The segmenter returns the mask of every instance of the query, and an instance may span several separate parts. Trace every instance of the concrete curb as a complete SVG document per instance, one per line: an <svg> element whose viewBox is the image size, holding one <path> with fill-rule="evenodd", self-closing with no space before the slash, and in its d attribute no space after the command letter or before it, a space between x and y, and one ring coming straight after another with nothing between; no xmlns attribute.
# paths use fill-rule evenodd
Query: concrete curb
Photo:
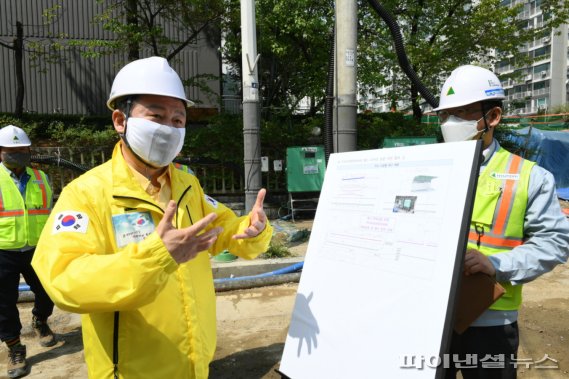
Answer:
<svg viewBox="0 0 569 379"><path fill-rule="evenodd" d="M211 261L213 275L214 279L223 278L249 276L256 275L280 269L304 261L303 255L298 257L274 259L264 259L246 260L239 258L236 260L229 262L221 262Z"/></svg>

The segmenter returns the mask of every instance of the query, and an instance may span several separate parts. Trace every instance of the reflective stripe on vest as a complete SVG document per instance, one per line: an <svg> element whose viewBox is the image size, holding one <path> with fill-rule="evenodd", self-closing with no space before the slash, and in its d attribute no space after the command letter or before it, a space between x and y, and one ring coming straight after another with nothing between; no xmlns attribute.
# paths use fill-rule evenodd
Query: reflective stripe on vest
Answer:
<svg viewBox="0 0 569 379"><path fill-rule="evenodd" d="M34 176L37 182L36 182L39 186L42 193L42 208L46 209L48 208L47 195L46 187L43 179L40 172L36 169L32 169L34 174Z"/></svg>
<svg viewBox="0 0 569 379"><path fill-rule="evenodd" d="M510 250L523 244L524 231L523 227L527 203L529 179L531 170L535 163L523 159L500 148L495 154L479 178L469 237L469 248L476 248L486 255L490 255ZM521 285L513 286L509 283L500 283L506 288L506 294L490 307L491 309L500 310L517 310L521 302Z"/></svg>
<svg viewBox="0 0 569 379"><path fill-rule="evenodd" d="M0 174L0 249L18 249L27 245L34 246L37 242L51 210L52 202L52 191L44 173L36 169L26 168L26 172L30 177L24 194L25 201L10 175L4 169Z"/></svg>
<svg viewBox="0 0 569 379"><path fill-rule="evenodd" d="M499 205L496 209L494 218L496 221L493 228L493 234L498 235L496 236L504 235L506 221L509 217L511 212L514 198L519 180L507 180L503 189L503 195L499 201ZM515 174L519 175L521 173L522 159L521 157L511 154L507 165L506 172L510 174Z"/></svg>
<svg viewBox="0 0 569 379"><path fill-rule="evenodd" d="M512 249L523 244L522 238L509 237L505 237L502 235L496 236L488 232L484 232L484 235L481 239L480 244L481 248L483 246L497 249L501 248L505 248ZM478 233L475 231L470 231L468 237L470 242L474 244L478 244Z"/></svg>
<svg viewBox="0 0 569 379"><path fill-rule="evenodd" d="M37 183L41 191L42 195L42 207L38 209L29 209L28 212L29 215L49 215L51 210L48 201L48 192L45 183L39 170L35 169L32 169Z"/></svg>

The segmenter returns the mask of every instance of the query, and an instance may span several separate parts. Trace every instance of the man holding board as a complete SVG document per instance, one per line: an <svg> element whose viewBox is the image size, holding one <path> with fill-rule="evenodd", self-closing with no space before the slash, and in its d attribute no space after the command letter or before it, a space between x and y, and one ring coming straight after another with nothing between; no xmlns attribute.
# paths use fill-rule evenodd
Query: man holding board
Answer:
<svg viewBox="0 0 569 379"><path fill-rule="evenodd" d="M442 87L439 107L434 110L438 113L445 142L451 142L482 139L484 160L481 166L471 222L468 245L464 263L465 275L484 273L495 278L506 290L505 294L486 311L462 334L453 334L450 354L459 354L446 373L446 378L455 378L457 369L455 365L460 363L475 367L462 370L463 378L515 378L517 353L519 342L517 319L522 299L522 285L553 269L556 265L567 261L569 241L569 224L560 209L555 190L555 180L551 173L535 164L503 149L494 137L494 131L500 122L502 114L502 104L505 94L499 79L489 70L471 65L465 65L454 70ZM485 365L486 361L500 364L494 365Z"/></svg>

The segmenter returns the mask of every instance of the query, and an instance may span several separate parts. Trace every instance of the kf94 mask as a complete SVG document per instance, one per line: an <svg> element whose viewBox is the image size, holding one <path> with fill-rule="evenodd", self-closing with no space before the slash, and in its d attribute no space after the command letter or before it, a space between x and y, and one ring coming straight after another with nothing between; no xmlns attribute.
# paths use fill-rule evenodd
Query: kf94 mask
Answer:
<svg viewBox="0 0 569 379"><path fill-rule="evenodd" d="M185 136L185 128L178 128L161 124L142 118L136 118L132 117L127 120L126 134L125 137L127 144L134 153L145 162L154 167L164 167L171 163L176 156L178 155L182 148Z"/></svg>
<svg viewBox="0 0 569 379"><path fill-rule="evenodd" d="M446 121L441 124L441 129L443 137L445 142L454 142L472 140L475 136L481 132L477 128L477 124L482 118L478 120L464 120L454 115L450 115Z"/></svg>

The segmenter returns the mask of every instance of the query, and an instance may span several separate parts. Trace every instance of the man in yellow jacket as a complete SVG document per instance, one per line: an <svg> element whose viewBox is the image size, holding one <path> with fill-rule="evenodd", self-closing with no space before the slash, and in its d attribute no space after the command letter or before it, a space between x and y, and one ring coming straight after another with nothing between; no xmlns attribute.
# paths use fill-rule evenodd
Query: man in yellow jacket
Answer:
<svg viewBox="0 0 569 379"><path fill-rule="evenodd" d="M216 253L226 249L241 257L252 258L267 249L272 233L263 209L265 190L260 190L254 207L247 216L237 217L230 209L205 194L196 176L175 168L171 162L181 149L185 134L186 108L193 103L186 99L182 81L164 58L152 57L132 62L123 67L115 78L107 105L112 109L113 124L121 139L115 148L111 160L91 170L65 187L41 236L32 264L49 295L60 308L82 314L83 343L90 378L206 378L216 345L216 320L214 287L208 252Z"/></svg>

